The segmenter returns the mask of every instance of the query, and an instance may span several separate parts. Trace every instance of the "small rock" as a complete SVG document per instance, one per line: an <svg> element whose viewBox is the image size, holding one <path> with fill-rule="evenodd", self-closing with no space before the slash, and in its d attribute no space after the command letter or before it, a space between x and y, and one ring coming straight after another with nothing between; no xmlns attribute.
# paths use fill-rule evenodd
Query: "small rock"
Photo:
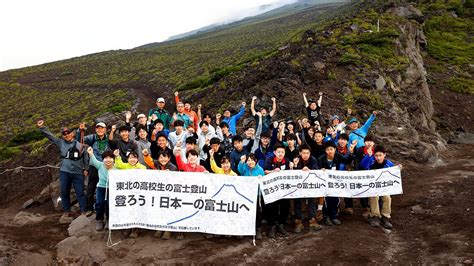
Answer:
<svg viewBox="0 0 474 266"><path fill-rule="evenodd" d="M468 259L463 262L465 264L472 264L473 262L473 260L472 259Z"/></svg>
<svg viewBox="0 0 474 266"><path fill-rule="evenodd" d="M415 205L411 207L411 209L412 213L421 214L425 212L423 208L419 205Z"/></svg>
<svg viewBox="0 0 474 266"><path fill-rule="evenodd" d="M385 87L386 83L385 79L381 76L379 76L377 80L376 79L375 83L377 90L383 90Z"/></svg>

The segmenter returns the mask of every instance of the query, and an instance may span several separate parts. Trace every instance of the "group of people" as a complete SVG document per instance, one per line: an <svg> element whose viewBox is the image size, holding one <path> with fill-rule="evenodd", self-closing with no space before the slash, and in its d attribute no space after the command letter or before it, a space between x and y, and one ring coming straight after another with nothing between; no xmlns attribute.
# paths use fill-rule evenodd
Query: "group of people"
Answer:
<svg viewBox="0 0 474 266"><path fill-rule="evenodd" d="M103 122L95 123L95 133L86 135L86 125L81 123L76 131L66 127L61 130L62 138L57 138L45 127L43 119L36 122L42 133L58 147L61 155L60 173L61 197L64 212L59 222L67 223L72 221L70 190L74 187L81 213L90 217L95 211L96 219L96 231L108 229L108 171L114 169L149 169L167 171L202 172L239 176L261 176L274 172L297 169L305 171L320 169L345 170L362 170L386 168L395 165L386 156L385 148L377 143L369 130L378 113L374 111L363 125L348 110L346 119L334 114L326 122L321 112L323 94L319 93L317 100L310 100L304 92L303 99L307 115L302 120L274 121L277 105L276 99L272 97L272 109L263 106L256 110L257 97L252 97L250 111L256 125L238 128L239 121L246 113L246 103L242 102L239 112L233 115L229 109L215 116L204 112L200 103L194 111L190 102L180 100L179 92L175 92L176 111L172 114L165 109L165 98L156 99L156 107L149 110L148 115L140 113L133 122L131 112L127 112L121 126L111 125L107 135L107 125ZM306 219L310 231L317 231L326 226L341 225L340 214L354 215L353 198L326 197L288 200L282 199L265 205L259 192L256 219L256 239L262 239L262 224L266 223L268 228L267 237L274 238L279 234L287 237L289 225L294 225L293 231L298 234L305 229ZM391 196L360 198L362 214L369 222L371 226L391 228ZM154 236L170 239L172 233L157 231ZM137 237L137 230L128 230L129 237ZM295 218L293 223L287 223L290 216ZM182 233L177 233L177 240L184 237Z"/></svg>

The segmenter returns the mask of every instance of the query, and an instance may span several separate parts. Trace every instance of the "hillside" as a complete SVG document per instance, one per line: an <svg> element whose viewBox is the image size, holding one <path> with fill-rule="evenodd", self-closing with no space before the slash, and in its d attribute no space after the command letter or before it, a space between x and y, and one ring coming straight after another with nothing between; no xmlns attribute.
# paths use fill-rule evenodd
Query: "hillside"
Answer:
<svg viewBox="0 0 474 266"><path fill-rule="evenodd" d="M33 121L39 117L49 120L53 130L57 130L62 125L72 125L82 118L89 123L98 115L109 111L118 112L132 108L135 96L132 91L141 91L153 98L158 94L169 97L175 89L186 89L209 84L213 81L270 54L277 47L287 42L303 30L317 24L334 15L330 11L334 10L341 4L325 4L306 8L299 7L296 11L291 8L277 13L276 17L265 15L237 25L186 39L165 43L153 48L109 51L32 67L2 72L0 74L0 91L7 95L13 92L14 94L1 103L2 110L7 110L1 117L4 122L0 129L0 139L6 143L16 137L18 139L8 144L11 148L0 148L1 160L7 158L18 150L12 147L40 138L34 130ZM21 95L21 101L29 103L22 113L15 113L14 107L17 103L16 94ZM81 101L77 99L95 99L98 104ZM63 110L70 115L53 115L59 110Z"/></svg>

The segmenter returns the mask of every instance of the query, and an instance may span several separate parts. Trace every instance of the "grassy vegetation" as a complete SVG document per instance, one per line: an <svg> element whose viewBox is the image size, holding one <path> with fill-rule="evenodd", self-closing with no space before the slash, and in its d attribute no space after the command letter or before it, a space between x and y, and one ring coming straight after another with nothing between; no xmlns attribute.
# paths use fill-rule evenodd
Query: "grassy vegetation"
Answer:
<svg viewBox="0 0 474 266"><path fill-rule="evenodd" d="M53 132L58 132L61 126L76 126L81 121L91 123L95 117L108 111L119 111L130 108L133 100L127 91L117 89L105 91L79 89L70 89L66 91L61 89L37 89L27 86L2 82L0 85L0 94L9 96L3 99L2 104L2 110L0 117L2 124L0 132L0 139L8 143L9 146L15 146L41 139L41 135L35 128L35 121L41 117Z"/></svg>
<svg viewBox="0 0 474 266"><path fill-rule="evenodd" d="M430 68L435 72L444 73L448 65L456 69L451 78L446 81L446 85L453 91L463 93L474 93L472 77L467 78L465 73L469 71L469 64L474 63L474 1L471 0L465 1L458 0L444 1L429 1L421 6L422 10L427 14L427 18L424 29L428 40L428 54L439 61L438 66Z"/></svg>

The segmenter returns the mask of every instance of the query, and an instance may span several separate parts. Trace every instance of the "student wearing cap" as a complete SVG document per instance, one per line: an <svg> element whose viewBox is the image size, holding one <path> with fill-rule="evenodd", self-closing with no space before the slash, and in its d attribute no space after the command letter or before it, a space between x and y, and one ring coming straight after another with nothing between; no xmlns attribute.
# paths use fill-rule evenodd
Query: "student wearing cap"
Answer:
<svg viewBox="0 0 474 266"><path fill-rule="evenodd" d="M114 135L116 130L116 125L112 125L111 131L109 135L109 141L111 149L114 150L118 149L120 152L120 156L123 162L126 163L128 159L129 154L133 152L138 155L138 148L137 144L134 140L130 139L130 133L131 129L128 125L120 126L119 131L120 139L114 139Z"/></svg>
<svg viewBox="0 0 474 266"><path fill-rule="evenodd" d="M106 150L110 150L110 147L108 139L106 135L106 125L104 122L100 122L95 125L95 134L91 134L84 136L84 133L86 129L85 123L80 123L79 128L77 131L76 140L81 142L81 136L83 136L83 144L92 147L95 158L100 162L102 162L102 155ZM93 214L95 200L94 200L97 184L99 181L99 176L97 168L90 165L89 170L89 174L87 182L86 201L86 215L89 216Z"/></svg>
<svg viewBox="0 0 474 266"><path fill-rule="evenodd" d="M156 101L156 107L149 110L148 115L149 121L151 121L152 116L156 114L156 119L160 119L163 123L164 129L170 130L169 129L171 123L171 119L172 119L169 113L164 109L165 107L165 102L164 98L159 97Z"/></svg>
<svg viewBox="0 0 474 266"><path fill-rule="evenodd" d="M369 118L364 124L362 127L359 127L359 123L357 119L355 118L351 118L347 123L350 130L349 139L349 143L348 145L354 141L355 140L357 140L357 144L356 148L358 149L363 146L364 146L364 139L367 135L369 131L370 127L375 119L377 114L377 111L373 111L372 115Z"/></svg>
<svg viewBox="0 0 474 266"><path fill-rule="evenodd" d="M199 118L198 114L193 110L191 108L191 103L188 101L184 101L184 112L190 119L192 121L193 127L195 130L195 132L198 132ZM175 93L175 101L177 105L180 102L179 93L177 90Z"/></svg>
<svg viewBox="0 0 474 266"><path fill-rule="evenodd" d="M58 147L61 156L60 171L61 200L64 212L60 219L60 223L70 223L73 219L71 214L70 191L73 186L80 206L81 213L86 213L86 198L84 194L84 176L88 175L89 159L83 145L74 138L74 131L68 128L63 128L61 132L63 138L56 138L44 125L44 120L37 120L37 126L42 133L54 144Z"/></svg>
<svg viewBox="0 0 474 266"><path fill-rule="evenodd" d="M264 133L268 131L272 122L272 118L277 110L276 103L276 98L274 97L271 98L272 102L272 108L270 112L268 114L268 111L266 107L261 107L259 111L261 114L261 116L257 115L257 111L255 109L255 102L257 98L258 97L254 96L252 98L251 104L251 108L250 108L252 115L255 119L256 123L256 127L255 130L257 130L257 127L259 123L259 120L262 119L262 132Z"/></svg>

